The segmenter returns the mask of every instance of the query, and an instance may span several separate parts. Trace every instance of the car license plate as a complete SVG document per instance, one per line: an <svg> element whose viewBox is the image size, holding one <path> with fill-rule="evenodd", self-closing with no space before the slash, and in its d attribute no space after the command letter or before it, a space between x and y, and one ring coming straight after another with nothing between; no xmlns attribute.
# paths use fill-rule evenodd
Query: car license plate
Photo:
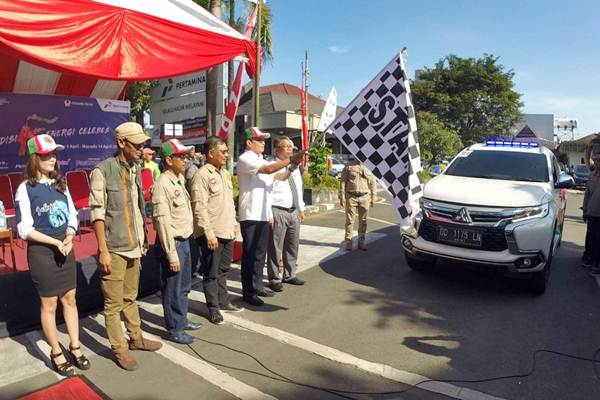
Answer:
<svg viewBox="0 0 600 400"><path fill-rule="evenodd" d="M482 232L479 231L452 227L446 227L440 226L438 229L438 240L447 243L467 246L476 247L482 247Z"/></svg>

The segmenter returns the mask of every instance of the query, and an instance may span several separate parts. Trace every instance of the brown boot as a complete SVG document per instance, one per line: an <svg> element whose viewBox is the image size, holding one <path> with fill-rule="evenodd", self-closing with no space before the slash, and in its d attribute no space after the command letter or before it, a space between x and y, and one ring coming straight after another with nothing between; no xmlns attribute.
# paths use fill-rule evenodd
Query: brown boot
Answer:
<svg viewBox="0 0 600 400"><path fill-rule="evenodd" d="M117 364L122 368L128 371L133 371L138 368L138 364L131 354L129 350L124 351L119 353L114 353Z"/></svg>
<svg viewBox="0 0 600 400"><path fill-rule="evenodd" d="M129 342L129 349L132 350L155 351L159 350L162 346L161 342L151 340L141 337L137 339L131 339Z"/></svg>
<svg viewBox="0 0 600 400"><path fill-rule="evenodd" d="M359 240L358 245L358 249L362 250L363 251L367 251L368 249L368 248L364 240Z"/></svg>
<svg viewBox="0 0 600 400"><path fill-rule="evenodd" d="M352 240L347 240L346 243L346 248L345 246L346 251L352 251L353 249L353 247Z"/></svg>

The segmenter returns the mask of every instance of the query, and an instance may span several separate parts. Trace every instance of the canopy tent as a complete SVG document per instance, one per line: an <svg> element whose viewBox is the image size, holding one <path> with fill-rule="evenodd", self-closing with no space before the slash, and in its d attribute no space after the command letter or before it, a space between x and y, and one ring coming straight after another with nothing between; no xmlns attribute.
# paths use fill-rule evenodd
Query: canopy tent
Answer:
<svg viewBox="0 0 600 400"><path fill-rule="evenodd" d="M0 0L0 92L70 95L114 99L122 97L126 83L138 80L157 79L181 75L209 68L239 56L247 57L250 73L256 71L255 43L230 27L190 0Z"/></svg>

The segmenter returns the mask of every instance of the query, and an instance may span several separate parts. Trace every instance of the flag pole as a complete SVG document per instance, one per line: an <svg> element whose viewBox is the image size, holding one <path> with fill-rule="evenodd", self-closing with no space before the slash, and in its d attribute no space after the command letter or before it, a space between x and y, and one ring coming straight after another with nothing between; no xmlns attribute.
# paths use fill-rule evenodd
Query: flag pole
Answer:
<svg viewBox="0 0 600 400"><path fill-rule="evenodd" d="M261 22L262 2L264 0L258 0L257 5L257 14L256 37L256 71L254 75L254 85L253 89L254 101L254 113L253 126L259 127L260 116L259 113L259 91L260 77L261 55L261 32L262 26Z"/></svg>

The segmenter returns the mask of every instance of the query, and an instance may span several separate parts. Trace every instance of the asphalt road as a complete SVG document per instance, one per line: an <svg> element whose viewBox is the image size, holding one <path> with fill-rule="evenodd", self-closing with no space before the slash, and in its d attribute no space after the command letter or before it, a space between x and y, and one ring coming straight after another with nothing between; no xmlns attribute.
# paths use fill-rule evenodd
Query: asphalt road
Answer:
<svg viewBox="0 0 600 400"><path fill-rule="evenodd" d="M436 379L461 380L481 380L498 376L527 374L533 367L535 354L535 369L528 377L497 380L484 383L456 383L496 396L512 399L594 399L600 397L600 382L591 363L539 351L550 350L593 359L600 346L598 332L600 321L598 283L579 265L586 227L580 218L581 193L570 193L562 243L554 260L548 290L543 296L531 296L515 281L478 267L470 268L455 263L438 265L432 273L417 273L410 270L404 262L397 229L371 219L369 228L389 233L386 237L374 243L367 253L359 254L355 252L323 264L320 269L311 271L310 278L319 282L321 295L328 299L328 307L318 312L329 325L325 332L316 325L309 328L305 323L288 329L300 329L308 336L366 359L375 359L379 362ZM325 226L337 224L342 213L332 212L312 219L307 223ZM370 216L379 220L394 221L391 207L379 206L372 210ZM335 285L329 282L328 274L338 279Z"/></svg>
<svg viewBox="0 0 600 400"><path fill-rule="evenodd" d="M302 287L285 285L285 291L267 300L268 305L226 317L226 325L216 326L208 324L201 289L191 293L191 319L205 323L205 327L194 334L200 339L190 347L167 343L159 354L135 353L142 367L131 374L117 368L109 357L101 315L82 319L82 342L94 365L85 375L112 399L275 399L445 399L449 398L480 399L599 399L600 387L592 363L538 351L543 349L591 358L600 346L598 301L599 285L580 265L585 225L579 220L582 195L570 195L563 241L554 262L548 290L543 296L532 296L513 281L491 272L455 264L439 264L432 273L415 273L405 265L395 214L387 201L379 204L370 212L369 229L370 246L368 251L337 251L320 262L308 263L299 275L308 282ZM57 376L46 369L47 353L39 331L28 335L0 341L0 399L14 398L57 381ZM307 218L305 231L314 235L301 238L305 259L328 246L342 246L344 213L334 210ZM141 301L145 332L161 337L164 333L159 297L154 296ZM412 374L418 374L417 382L424 378L454 381L448 390L457 392L448 396L433 392L437 386L407 390ZM528 376L477 383L471 381L510 375ZM239 293L238 274L232 273L231 292ZM315 387L370 393L331 393ZM319 230L328 235L327 240L315 238Z"/></svg>

